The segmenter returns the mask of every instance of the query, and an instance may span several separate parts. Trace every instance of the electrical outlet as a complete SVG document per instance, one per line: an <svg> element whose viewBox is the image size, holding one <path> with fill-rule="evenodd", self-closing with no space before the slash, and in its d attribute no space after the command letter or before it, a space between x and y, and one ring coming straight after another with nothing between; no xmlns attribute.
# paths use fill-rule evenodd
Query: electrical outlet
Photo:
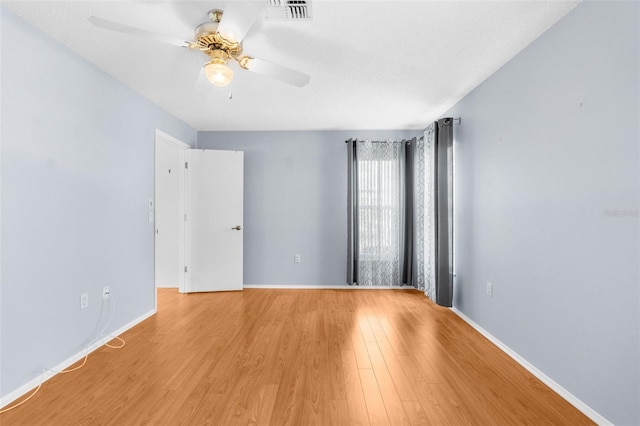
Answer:
<svg viewBox="0 0 640 426"><path fill-rule="evenodd" d="M295 254L294 257L294 263L301 263L301 255L299 254Z"/></svg>
<svg viewBox="0 0 640 426"><path fill-rule="evenodd" d="M487 282L486 285L486 295L490 297L494 296L493 295L493 292L494 288L493 284L489 282Z"/></svg>
<svg viewBox="0 0 640 426"><path fill-rule="evenodd" d="M83 293L80 297L80 309L82 310L88 307L88 303L89 303L88 299L88 295L87 293Z"/></svg>
<svg viewBox="0 0 640 426"><path fill-rule="evenodd" d="M103 289L102 295L102 299L105 300L109 299L110 295L110 291L109 286L104 286Z"/></svg>

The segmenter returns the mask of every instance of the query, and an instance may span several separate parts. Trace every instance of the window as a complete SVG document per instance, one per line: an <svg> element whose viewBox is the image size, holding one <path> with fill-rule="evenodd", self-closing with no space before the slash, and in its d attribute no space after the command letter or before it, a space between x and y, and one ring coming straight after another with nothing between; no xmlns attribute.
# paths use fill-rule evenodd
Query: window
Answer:
<svg viewBox="0 0 640 426"><path fill-rule="evenodd" d="M357 204L356 220L359 232L357 241L358 259L358 285L402 285L401 254L401 193L402 183L400 177L405 146L400 142L378 142L364 141L357 144L357 186L356 190Z"/></svg>

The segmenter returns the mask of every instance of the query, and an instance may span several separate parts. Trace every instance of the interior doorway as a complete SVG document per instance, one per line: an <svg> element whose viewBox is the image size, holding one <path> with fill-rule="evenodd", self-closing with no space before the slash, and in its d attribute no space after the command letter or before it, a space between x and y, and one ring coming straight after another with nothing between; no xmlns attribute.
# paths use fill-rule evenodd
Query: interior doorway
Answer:
<svg viewBox="0 0 640 426"><path fill-rule="evenodd" d="M185 207L185 172L184 167L186 155L186 150L190 148L189 145L156 129L155 142L155 256L155 287L161 287L178 288L180 292L184 291L185 243L185 227L184 223Z"/></svg>

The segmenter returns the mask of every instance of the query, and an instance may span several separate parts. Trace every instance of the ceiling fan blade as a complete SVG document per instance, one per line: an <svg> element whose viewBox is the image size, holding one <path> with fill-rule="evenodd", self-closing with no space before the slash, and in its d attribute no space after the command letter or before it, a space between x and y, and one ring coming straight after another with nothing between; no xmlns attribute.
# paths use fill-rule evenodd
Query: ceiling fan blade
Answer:
<svg viewBox="0 0 640 426"><path fill-rule="evenodd" d="M218 27L218 31L223 37L232 42L241 42L251 28L264 7L265 2L252 1L248 2L228 2L223 12L222 18Z"/></svg>
<svg viewBox="0 0 640 426"><path fill-rule="evenodd" d="M196 91L201 89L210 85L207 80L206 77L204 70L204 65L206 64L203 64L200 68L199 73L196 79L193 84L192 90Z"/></svg>
<svg viewBox="0 0 640 426"><path fill-rule="evenodd" d="M277 79L281 81L298 87L302 87L309 83L310 79L309 75L275 64L256 58L252 58L247 61L245 66L247 70L263 75Z"/></svg>
<svg viewBox="0 0 640 426"><path fill-rule="evenodd" d="M149 40L161 42L181 47L189 47L190 42L168 36L155 33L145 30L133 27L96 17L91 15L88 19L92 24L100 28L113 31L144 38Z"/></svg>

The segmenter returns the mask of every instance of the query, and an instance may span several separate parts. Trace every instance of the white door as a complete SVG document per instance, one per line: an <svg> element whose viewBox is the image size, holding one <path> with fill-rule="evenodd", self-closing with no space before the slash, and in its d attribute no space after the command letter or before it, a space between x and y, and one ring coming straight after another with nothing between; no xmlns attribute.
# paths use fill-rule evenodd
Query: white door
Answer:
<svg viewBox="0 0 640 426"><path fill-rule="evenodd" d="M157 287L184 287L184 172L185 150L190 146L160 131L156 131L155 148L155 282Z"/></svg>
<svg viewBox="0 0 640 426"><path fill-rule="evenodd" d="M187 150L187 163L186 174L187 178L186 241L186 259L185 292L198 292L242 290L243 284L243 151L198 150Z"/></svg>

